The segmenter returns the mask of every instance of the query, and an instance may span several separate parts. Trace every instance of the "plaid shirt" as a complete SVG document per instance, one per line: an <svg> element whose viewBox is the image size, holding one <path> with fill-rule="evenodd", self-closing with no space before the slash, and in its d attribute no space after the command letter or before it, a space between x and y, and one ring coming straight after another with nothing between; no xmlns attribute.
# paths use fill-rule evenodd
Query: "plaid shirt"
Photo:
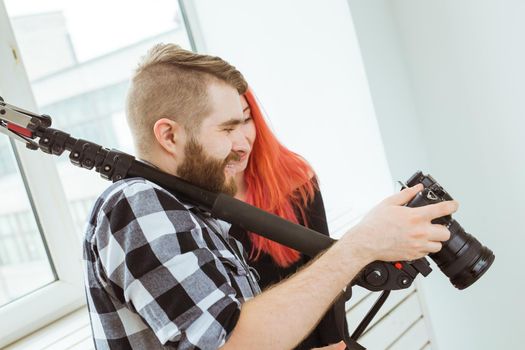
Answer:
<svg viewBox="0 0 525 350"><path fill-rule="evenodd" d="M96 349L216 349L224 344L239 318L241 303L261 292L244 259L232 249L232 244L241 249L242 245L227 235L229 224L211 218L194 206L183 203L166 190L144 179L136 178L119 181L112 185L99 197L89 217L84 244L85 282L88 306Z"/></svg>

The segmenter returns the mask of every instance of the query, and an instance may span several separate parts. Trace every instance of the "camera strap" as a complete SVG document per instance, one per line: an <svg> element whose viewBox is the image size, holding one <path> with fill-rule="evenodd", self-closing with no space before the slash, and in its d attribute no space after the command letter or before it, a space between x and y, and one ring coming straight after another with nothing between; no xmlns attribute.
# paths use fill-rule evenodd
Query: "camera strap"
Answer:
<svg viewBox="0 0 525 350"><path fill-rule="evenodd" d="M335 320L336 326L343 340L346 345L346 350L366 350L366 348L361 345L355 340L351 338L348 334L348 329L344 329L347 327L346 319L346 313L345 302L350 299L351 295L351 287L349 286L345 292L340 296L332 306Z"/></svg>

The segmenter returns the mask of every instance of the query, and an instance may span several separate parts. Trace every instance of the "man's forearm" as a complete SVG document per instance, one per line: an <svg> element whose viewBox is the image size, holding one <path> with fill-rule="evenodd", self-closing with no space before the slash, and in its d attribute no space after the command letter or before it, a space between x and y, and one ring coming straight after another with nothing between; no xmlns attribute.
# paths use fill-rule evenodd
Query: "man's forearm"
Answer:
<svg viewBox="0 0 525 350"><path fill-rule="evenodd" d="M240 318L229 339L222 349L291 349L296 345L313 329L327 309L342 290L358 273L368 262L365 258L361 257L339 241L330 249L309 266L287 280L247 302L242 306Z"/></svg>

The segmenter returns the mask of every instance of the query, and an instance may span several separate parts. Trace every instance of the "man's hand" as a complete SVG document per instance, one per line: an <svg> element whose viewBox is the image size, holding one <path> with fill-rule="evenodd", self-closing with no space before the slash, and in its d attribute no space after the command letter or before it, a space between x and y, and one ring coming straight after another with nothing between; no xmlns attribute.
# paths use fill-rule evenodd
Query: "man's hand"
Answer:
<svg viewBox="0 0 525 350"><path fill-rule="evenodd" d="M423 185L419 184L386 198L369 212L358 225L353 228L340 239L355 247L352 251L370 262L375 260L388 261L402 261L420 258L430 253L438 252L442 246L442 242L448 240L450 236L449 230L442 225L430 223L433 219L454 213L458 208L458 203L454 201L447 201L416 208L412 208L404 206L419 192L424 189Z"/></svg>

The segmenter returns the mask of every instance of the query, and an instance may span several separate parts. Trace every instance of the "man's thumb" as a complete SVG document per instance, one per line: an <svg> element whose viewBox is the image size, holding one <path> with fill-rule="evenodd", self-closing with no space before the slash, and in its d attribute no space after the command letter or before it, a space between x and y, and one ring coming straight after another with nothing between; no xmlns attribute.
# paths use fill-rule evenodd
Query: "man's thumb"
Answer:
<svg viewBox="0 0 525 350"><path fill-rule="evenodd" d="M385 199L385 203L393 205L404 205L410 201L411 199L417 195L417 193L424 189L424 187L421 183L416 185L405 189Z"/></svg>

